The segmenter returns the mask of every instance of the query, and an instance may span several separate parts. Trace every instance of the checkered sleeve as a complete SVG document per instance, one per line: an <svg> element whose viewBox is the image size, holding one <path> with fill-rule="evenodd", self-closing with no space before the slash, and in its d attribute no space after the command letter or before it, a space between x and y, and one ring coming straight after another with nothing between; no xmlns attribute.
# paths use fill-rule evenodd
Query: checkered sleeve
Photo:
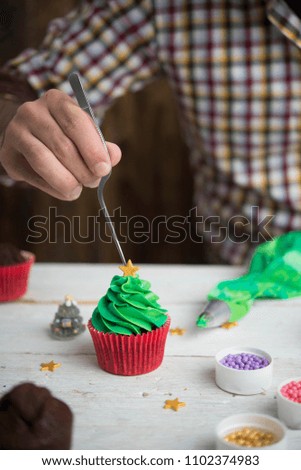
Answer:
<svg viewBox="0 0 301 470"><path fill-rule="evenodd" d="M97 0L83 1L79 8L70 12L67 16L53 20L50 24L45 38L40 48L36 50L28 49L7 64L6 68L12 73L16 73L24 75L31 86L40 95L48 89L56 88L72 95L72 91L68 82L68 75L75 70L81 73L91 104L102 109L106 109L114 99L128 91L137 91L154 78L159 72L155 34L153 22L152 2L148 0L111 0L107 1Z"/></svg>

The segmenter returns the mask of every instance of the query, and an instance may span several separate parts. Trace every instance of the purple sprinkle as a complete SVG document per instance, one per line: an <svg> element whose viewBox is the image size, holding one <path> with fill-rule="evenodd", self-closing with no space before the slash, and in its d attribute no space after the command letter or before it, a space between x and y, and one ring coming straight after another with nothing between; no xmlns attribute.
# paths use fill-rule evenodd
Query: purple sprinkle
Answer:
<svg viewBox="0 0 301 470"><path fill-rule="evenodd" d="M221 359L220 363L225 366L231 368L238 370L256 370L265 367L269 365L269 361L265 357L261 357L255 354L247 353L241 353L239 354L229 354Z"/></svg>

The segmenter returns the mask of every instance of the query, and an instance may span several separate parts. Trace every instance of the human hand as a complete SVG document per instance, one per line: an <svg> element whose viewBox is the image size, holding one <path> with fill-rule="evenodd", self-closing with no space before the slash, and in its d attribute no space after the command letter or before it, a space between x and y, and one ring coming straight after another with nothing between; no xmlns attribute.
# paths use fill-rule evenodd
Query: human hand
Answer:
<svg viewBox="0 0 301 470"><path fill-rule="evenodd" d="M111 168L119 162L121 157L121 152L118 146L112 143L107 143L110 159L102 143L92 120L69 96L58 90L50 90L38 99L21 105L7 127L0 153L0 162L10 177L17 181L24 181L61 200L73 200L79 197L83 187L97 187L101 178L110 172Z"/></svg>

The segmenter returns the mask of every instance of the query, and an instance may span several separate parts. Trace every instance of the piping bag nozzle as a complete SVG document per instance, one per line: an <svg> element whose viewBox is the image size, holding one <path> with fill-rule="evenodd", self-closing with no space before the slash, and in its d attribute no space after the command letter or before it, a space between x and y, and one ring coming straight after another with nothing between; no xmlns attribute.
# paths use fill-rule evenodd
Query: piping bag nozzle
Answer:
<svg viewBox="0 0 301 470"><path fill-rule="evenodd" d="M208 328L218 327L222 324L229 321L231 313L229 307L226 302L218 300L211 300L207 305L204 310L199 316L197 320L197 326L203 329Z"/></svg>

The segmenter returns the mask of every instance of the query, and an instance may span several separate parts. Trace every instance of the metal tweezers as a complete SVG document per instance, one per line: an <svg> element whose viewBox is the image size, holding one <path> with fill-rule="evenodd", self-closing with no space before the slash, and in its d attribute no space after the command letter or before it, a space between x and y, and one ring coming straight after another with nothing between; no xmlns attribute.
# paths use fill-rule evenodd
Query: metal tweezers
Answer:
<svg viewBox="0 0 301 470"><path fill-rule="evenodd" d="M106 152L110 158L109 152L107 147L106 142L100 129L98 125L94 114L86 95L84 90L80 79L80 75L76 72L72 72L69 76L69 82L72 88L79 105L92 119L94 123L96 129L99 135ZM112 222L105 203L103 195L104 187L107 181L111 175L111 170L109 174L101 178L97 191L98 198L100 205L101 209L103 210L106 223L109 225L112 235L115 244L119 254L121 260L123 265L126 265L126 261L123 252L116 234L114 226Z"/></svg>

